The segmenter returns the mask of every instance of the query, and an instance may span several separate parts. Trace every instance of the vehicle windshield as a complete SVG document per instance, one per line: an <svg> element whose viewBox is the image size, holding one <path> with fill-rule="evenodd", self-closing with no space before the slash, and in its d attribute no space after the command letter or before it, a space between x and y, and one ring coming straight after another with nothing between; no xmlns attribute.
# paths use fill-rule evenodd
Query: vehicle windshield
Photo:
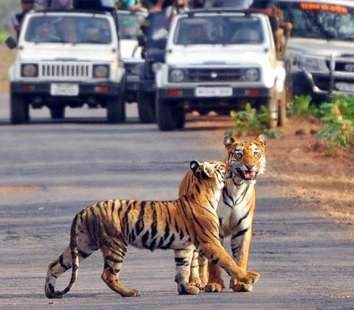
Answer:
<svg viewBox="0 0 354 310"><path fill-rule="evenodd" d="M310 38L332 40L354 41L354 8L347 6L327 3L323 2L319 3L297 2L280 2L280 7L282 11L284 22L292 22L293 28L291 33L291 37Z"/></svg>
<svg viewBox="0 0 354 310"><path fill-rule="evenodd" d="M50 16L47 15L43 16L35 16L30 19L25 35L25 40L29 42L40 43L71 43L76 44L80 43L97 44L110 44L112 41L112 37L110 25L108 19L103 17L91 16L84 17L82 16L54 15Z"/></svg>
<svg viewBox="0 0 354 310"><path fill-rule="evenodd" d="M264 40L264 35L260 19L255 16L196 16L181 18L178 22L174 38L174 43L177 44L187 45L208 44L262 44Z"/></svg>
<svg viewBox="0 0 354 310"><path fill-rule="evenodd" d="M120 38L123 39L137 39L138 35L141 34L140 25L142 21L146 18L142 15L136 14L118 14L118 22Z"/></svg>

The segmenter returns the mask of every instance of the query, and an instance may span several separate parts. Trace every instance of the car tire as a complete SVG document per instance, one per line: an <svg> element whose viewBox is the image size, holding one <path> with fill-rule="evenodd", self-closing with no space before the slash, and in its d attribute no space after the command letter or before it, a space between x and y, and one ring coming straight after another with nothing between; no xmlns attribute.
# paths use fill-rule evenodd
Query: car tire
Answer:
<svg viewBox="0 0 354 310"><path fill-rule="evenodd" d="M182 129L184 128L186 119L184 109L181 107L177 107L173 110L173 114L174 116L176 129Z"/></svg>
<svg viewBox="0 0 354 310"><path fill-rule="evenodd" d="M156 95L148 93L138 92L137 97L137 102L138 112L141 123L149 124L150 123L155 123L156 121L155 97L155 96Z"/></svg>
<svg viewBox="0 0 354 310"><path fill-rule="evenodd" d="M125 103L122 97L120 96L121 97L116 97L106 100L107 118L107 122L110 123L123 123L125 119Z"/></svg>
<svg viewBox="0 0 354 310"><path fill-rule="evenodd" d="M65 108L53 108L51 109L50 110L50 114L52 119L64 119L65 117Z"/></svg>
<svg viewBox="0 0 354 310"><path fill-rule="evenodd" d="M29 107L27 103L25 101L23 96L17 94L11 93L10 96L10 121L12 125L22 124L28 122L29 118Z"/></svg>
<svg viewBox="0 0 354 310"><path fill-rule="evenodd" d="M174 111L174 105L171 101L159 99L158 94L156 97L156 116L158 127L161 131L171 131L175 129L176 128L176 124L173 111Z"/></svg>

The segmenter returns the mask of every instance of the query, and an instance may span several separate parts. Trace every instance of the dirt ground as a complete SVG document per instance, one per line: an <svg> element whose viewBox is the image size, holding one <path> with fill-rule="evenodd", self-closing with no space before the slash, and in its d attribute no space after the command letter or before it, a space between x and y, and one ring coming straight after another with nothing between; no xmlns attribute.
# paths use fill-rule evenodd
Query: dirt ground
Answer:
<svg viewBox="0 0 354 310"><path fill-rule="evenodd" d="M313 151L313 146L315 142L315 136L311 134L311 130L318 130L318 126L310 122L295 120L290 120L287 125L280 129L284 134L278 139L269 140L267 150L268 165L267 174L274 176L274 182L276 186L281 186L300 199L312 204L323 210L336 221L343 222L353 222L354 218L354 153L348 153L341 157L333 157ZM9 89L6 72L15 54L4 47L0 47L0 93L7 93Z"/></svg>

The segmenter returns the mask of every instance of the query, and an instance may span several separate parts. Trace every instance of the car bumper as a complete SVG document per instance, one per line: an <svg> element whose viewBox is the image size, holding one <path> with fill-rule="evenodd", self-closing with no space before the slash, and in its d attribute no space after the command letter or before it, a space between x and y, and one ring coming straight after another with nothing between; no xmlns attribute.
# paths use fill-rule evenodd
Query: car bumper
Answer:
<svg viewBox="0 0 354 310"><path fill-rule="evenodd" d="M58 98L63 97L68 98L72 97L76 99L82 97L115 97L121 95L122 91L122 85L118 83L108 82L97 83L63 82L52 81L50 82L11 82L11 92L17 94L49 97ZM51 86L53 83L62 84L78 84L78 94L74 96L63 96L53 95L51 92Z"/></svg>
<svg viewBox="0 0 354 310"><path fill-rule="evenodd" d="M309 95L316 100L320 99L325 100L329 100L336 95L341 94L350 95L354 95L354 73L352 76L339 74L334 72L329 74L327 73L311 73L307 71L299 71L292 74L293 85L300 84L302 85L302 91L296 93L295 91L294 95Z"/></svg>
<svg viewBox="0 0 354 310"><path fill-rule="evenodd" d="M247 100L258 100L267 99L271 97L271 89L263 87L247 88L238 88L226 86L226 88L231 89L229 94L225 96L221 94L215 94L211 91L209 95L208 94L200 96L197 93L197 87L180 87L182 88L171 87L161 88L157 90L159 98L163 99L186 100L219 100L238 101L242 99ZM212 89L218 89L221 88L214 85L201 85L200 87Z"/></svg>

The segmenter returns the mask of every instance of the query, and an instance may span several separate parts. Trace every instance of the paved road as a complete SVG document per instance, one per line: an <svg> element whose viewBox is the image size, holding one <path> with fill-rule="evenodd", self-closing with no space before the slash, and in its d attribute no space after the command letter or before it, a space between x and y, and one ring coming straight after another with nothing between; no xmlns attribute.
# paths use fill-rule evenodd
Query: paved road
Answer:
<svg viewBox="0 0 354 310"><path fill-rule="evenodd" d="M8 119L7 96L0 96L0 129L1 134L0 167L0 309L31 309L35 310L98 309L202 309L206 310L227 309L258 309L262 310L295 309L341 310L354 308L354 247L347 227L337 225L309 206L303 205L283 192L276 182L276 174L270 174L259 179L257 212L249 268L261 273L261 279L254 287L254 293L234 293L227 289L221 293L202 293L196 296L179 296L174 281L174 260L172 251L158 251L152 252L130 248L122 270L121 279L126 286L139 289L142 296L135 298L122 298L109 290L101 280L102 260L100 253L96 253L81 265L77 284L72 291L61 300L47 300L43 291L45 273L48 263L58 256L67 245L71 220L76 212L94 202L109 198L171 199L176 198L178 185L192 159L205 160L223 158L222 140L226 129L233 125L226 119L199 121L195 118L190 120L184 132L159 132L155 125L140 125L136 116L136 108L133 104L128 107L128 123L121 125L105 124L104 110L87 111L82 109L67 112L68 120L51 122L47 111L39 110L32 114L33 121L30 125L10 126ZM58 283L58 288L62 288L69 282L69 274L62 277ZM269 158L271 166L278 168Z"/></svg>

